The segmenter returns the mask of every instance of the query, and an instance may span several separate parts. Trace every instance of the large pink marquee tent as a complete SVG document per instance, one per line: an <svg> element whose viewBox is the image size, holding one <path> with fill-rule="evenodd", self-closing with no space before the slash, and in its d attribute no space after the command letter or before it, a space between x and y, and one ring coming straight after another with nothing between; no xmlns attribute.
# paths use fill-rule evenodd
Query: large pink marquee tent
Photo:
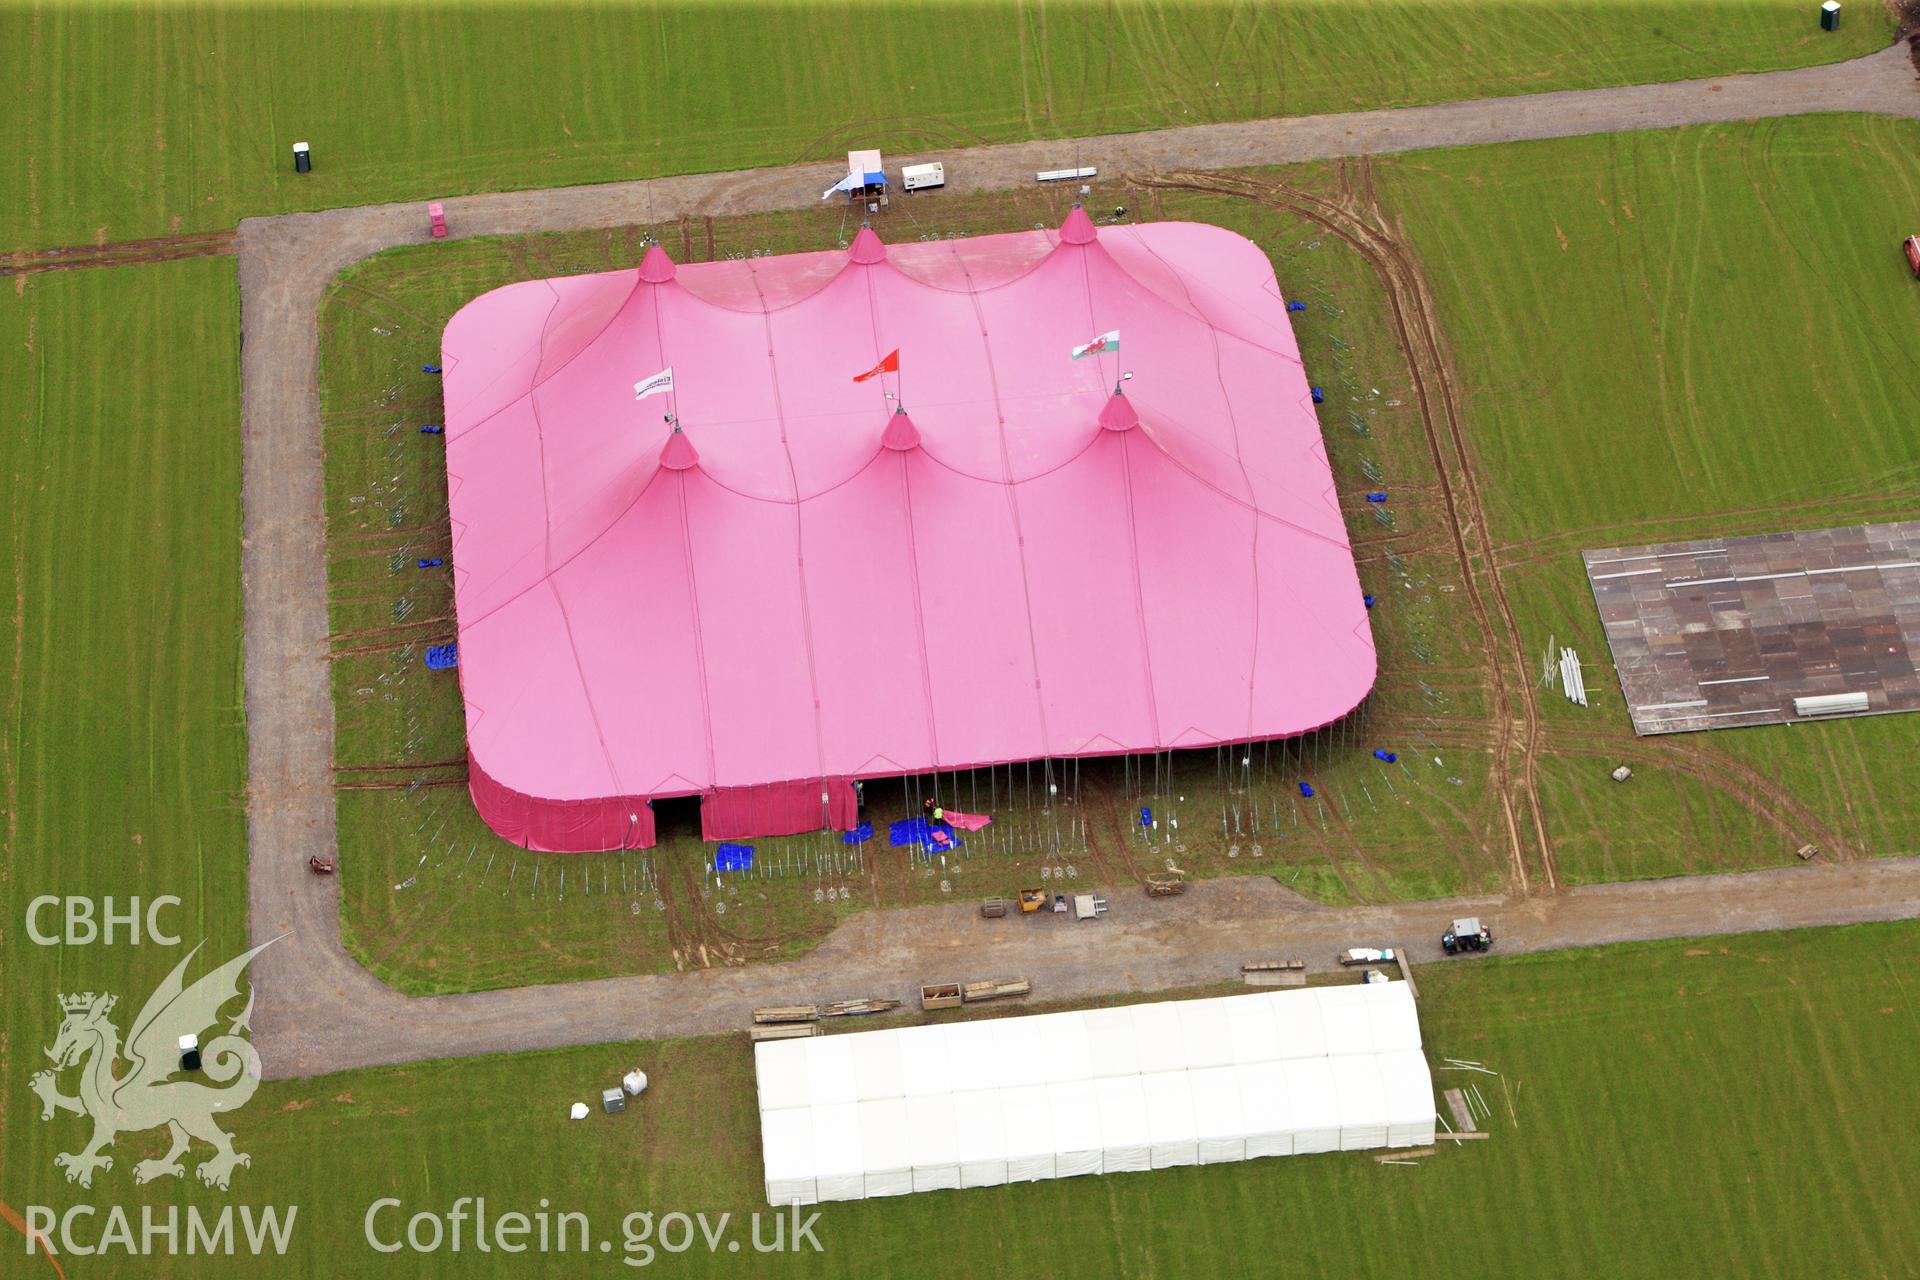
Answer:
<svg viewBox="0 0 1920 1280"><path fill-rule="evenodd" d="M474 801L493 830L528 847L578 852L652 844L651 798L699 794L708 838L781 834L855 822L852 779L1038 759L1156 751L1301 734L1340 719L1365 697L1377 671L1369 624L1311 398L1270 263L1252 242L1212 226L1178 223L1098 228L1077 208L1059 230L887 246L863 228L849 250L679 266L653 246L637 270L518 283L480 296L451 320L443 337L447 451L460 660ZM636 384L670 368L673 392L637 400ZM1121 349L1074 358L1074 349L1117 330ZM899 370L856 381L897 348Z"/></svg>

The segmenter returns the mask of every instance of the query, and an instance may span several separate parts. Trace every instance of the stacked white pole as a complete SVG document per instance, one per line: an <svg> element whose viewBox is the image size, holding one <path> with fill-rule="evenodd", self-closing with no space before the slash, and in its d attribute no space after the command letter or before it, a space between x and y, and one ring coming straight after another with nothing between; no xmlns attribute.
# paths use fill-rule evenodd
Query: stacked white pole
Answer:
<svg viewBox="0 0 1920 1280"><path fill-rule="evenodd" d="M1588 703L1581 666L1576 652L1570 648L1562 648L1560 652L1560 672L1563 691L1568 700L1584 708Z"/></svg>

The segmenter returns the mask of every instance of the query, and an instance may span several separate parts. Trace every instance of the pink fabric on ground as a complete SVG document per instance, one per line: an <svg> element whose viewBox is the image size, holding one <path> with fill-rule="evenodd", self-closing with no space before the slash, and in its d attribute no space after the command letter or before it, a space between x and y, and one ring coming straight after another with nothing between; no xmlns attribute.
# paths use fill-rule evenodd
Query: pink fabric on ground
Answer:
<svg viewBox="0 0 1920 1280"><path fill-rule="evenodd" d="M633 796L790 794L794 821L818 825L818 781L1291 736L1328 724L1358 705L1376 675L1370 629L1311 398L1270 263L1255 245L1221 228L1179 223L1097 228L1081 214L1067 238L1044 232L880 246L863 234L860 250L676 266L655 246L641 269L511 285L477 298L450 321L443 339L452 554L474 798L491 826L546 848L618 848ZM753 836L752 804L722 800L707 831ZM636 402L633 384L671 366L675 393ZM1116 329L1121 352L1070 360L1072 347ZM852 381L898 347L900 372Z"/></svg>
<svg viewBox="0 0 1920 1280"><path fill-rule="evenodd" d="M858 823L858 805L851 779L839 778L722 789L703 795L700 810L703 838L709 841L796 834L823 829L850 830Z"/></svg>
<svg viewBox="0 0 1920 1280"><path fill-rule="evenodd" d="M991 816L962 813L951 810L942 810L941 818L951 826L968 831L979 831L992 822Z"/></svg>

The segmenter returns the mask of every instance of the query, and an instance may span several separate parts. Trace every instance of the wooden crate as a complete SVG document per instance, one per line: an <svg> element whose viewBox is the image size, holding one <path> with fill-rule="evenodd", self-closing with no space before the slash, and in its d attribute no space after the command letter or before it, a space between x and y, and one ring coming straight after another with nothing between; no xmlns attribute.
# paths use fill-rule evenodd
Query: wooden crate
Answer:
<svg viewBox="0 0 1920 1280"><path fill-rule="evenodd" d="M985 918L1004 918L1007 914L1007 904L1005 900L1000 898L988 898L981 903L981 915Z"/></svg>
<svg viewBox="0 0 1920 1280"><path fill-rule="evenodd" d="M963 1003L962 989L959 983L924 984L920 990L921 1007L925 1010L930 1010L957 1007Z"/></svg>

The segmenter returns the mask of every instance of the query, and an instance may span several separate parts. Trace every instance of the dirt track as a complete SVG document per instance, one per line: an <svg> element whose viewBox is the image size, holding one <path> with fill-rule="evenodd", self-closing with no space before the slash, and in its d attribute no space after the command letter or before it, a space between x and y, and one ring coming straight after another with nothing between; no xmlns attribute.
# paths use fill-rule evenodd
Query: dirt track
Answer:
<svg viewBox="0 0 1920 1280"><path fill-rule="evenodd" d="M1555 896L1343 910L1312 908L1268 880L1212 881L1176 902L1152 907L1132 892L1116 893L1114 915L1094 926L976 921L961 904L857 916L803 960L788 964L416 1000L388 991L340 947L337 885L307 875L306 857L336 849L317 370L317 311L329 280L347 265L387 247L426 240L423 206L410 203L246 220L237 233L243 330L245 679L249 738L250 932L255 941L290 934L254 964L255 1036L270 1076L302 1076L377 1063L738 1028L753 1004L838 994L900 994L923 979L1021 972L1052 998L1228 979L1242 960L1283 952L1321 961L1338 945L1377 939L1408 943L1416 959L1429 958L1436 929L1455 910L1492 913L1508 950L1920 915L1920 860L1581 888ZM1184 128L1065 142L1013 144L943 152L955 192L1025 186L1035 171L1079 161L1109 175L1228 169L1343 156L1832 111L1920 116L1920 92L1906 48L1896 47L1854 62L1777 73L1351 114ZM823 165L448 199L455 236L609 227L809 206L832 176Z"/></svg>

